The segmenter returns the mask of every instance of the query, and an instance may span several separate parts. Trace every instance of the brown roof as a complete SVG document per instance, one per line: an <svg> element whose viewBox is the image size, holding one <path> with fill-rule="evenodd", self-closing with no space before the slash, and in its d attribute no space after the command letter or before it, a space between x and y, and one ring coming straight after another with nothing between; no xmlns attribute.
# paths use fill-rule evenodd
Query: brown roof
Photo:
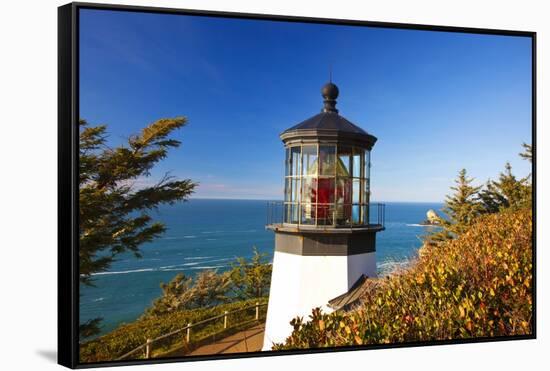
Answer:
<svg viewBox="0 0 550 371"><path fill-rule="evenodd" d="M346 293L329 300L328 305L331 308L335 310L342 310L347 311L353 308L359 301L363 295L366 291L368 286L368 277L363 274Z"/></svg>

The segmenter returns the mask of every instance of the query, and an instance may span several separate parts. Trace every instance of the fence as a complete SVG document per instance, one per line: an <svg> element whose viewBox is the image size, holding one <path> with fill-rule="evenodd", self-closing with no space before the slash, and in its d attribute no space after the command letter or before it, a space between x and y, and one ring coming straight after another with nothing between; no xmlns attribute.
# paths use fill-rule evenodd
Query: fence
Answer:
<svg viewBox="0 0 550 371"><path fill-rule="evenodd" d="M190 323L186 326L180 329L168 333L153 339L149 339L143 344L117 358L116 360L123 360L144 350L144 357L147 359L152 358L153 348L154 344L173 337L178 334L184 333L184 342L183 347L187 346L191 343L192 329L205 324L218 320L223 319L223 328L221 332L217 333L218 335L229 328L234 328L255 321L259 321L260 317L260 308L267 306L267 303L262 303L256 302L254 305L230 311L226 311L223 313L195 323ZM229 327L229 315L238 313L252 309L255 308L255 314L254 319L241 322Z"/></svg>

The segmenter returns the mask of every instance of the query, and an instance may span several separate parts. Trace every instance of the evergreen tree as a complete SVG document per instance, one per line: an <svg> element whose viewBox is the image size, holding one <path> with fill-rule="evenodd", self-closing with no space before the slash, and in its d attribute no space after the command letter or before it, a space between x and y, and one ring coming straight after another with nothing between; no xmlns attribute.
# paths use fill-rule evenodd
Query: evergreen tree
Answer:
<svg viewBox="0 0 550 371"><path fill-rule="evenodd" d="M527 160L532 163L532 145L524 143L522 143L523 149L524 147L524 152L522 152L518 155L524 159Z"/></svg>
<svg viewBox="0 0 550 371"><path fill-rule="evenodd" d="M160 315L178 311L209 307L230 301L230 299L227 294L231 283L228 271L219 275L213 270L205 270L198 273L194 279L182 273L177 274L169 283L161 283L162 295L153 302L152 306L145 311L145 316Z"/></svg>
<svg viewBox="0 0 550 371"><path fill-rule="evenodd" d="M453 238L467 230L479 213L496 213L506 208L518 209L532 206L532 195L531 174L518 180L513 174L511 165L506 163L504 172L500 173L498 180L488 180L483 188L470 186L473 179L468 178L464 169L460 171L456 186L450 188L456 192L452 196L447 196L444 209L447 218L440 218L440 225L444 229L424 237L427 243L436 243ZM532 146L523 142L524 152L519 154L522 158L532 162Z"/></svg>
<svg viewBox="0 0 550 371"><path fill-rule="evenodd" d="M529 179L530 175L524 178L518 180L513 174L511 165L506 163L504 172L500 173L498 180L488 182L485 187L480 193L479 198L483 207L483 212L488 213L492 213L509 208L516 209L524 207L528 207L531 203L531 187Z"/></svg>
<svg viewBox="0 0 550 371"><path fill-rule="evenodd" d="M229 297L227 295L231 282L230 277L228 272L226 272L219 274L212 270L204 270L197 274L192 291L193 293L193 306L196 308L202 308L217 305L229 301Z"/></svg>
<svg viewBox="0 0 550 371"><path fill-rule="evenodd" d="M148 211L156 209L158 205L187 199L197 185L190 180L175 180L166 174L157 184L137 188L132 184L138 179L148 177L153 166L166 157L169 149L179 147L180 141L169 137L173 131L180 128L186 124L186 119L182 117L170 119L161 119L144 128L139 134L130 136L126 144L115 148L109 148L106 144L106 125L90 127L85 120L80 120L79 175L80 192L79 197L79 264L80 282L85 285L93 286L93 273L107 271L118 254L129 252L140 258L139 246L161 235L166 229L162 223L153 221ZM80 326L81 335L97 334L100 319L94 319Z"/></svg>
<svg viewBox="0 0 550 371"><path fill-rule="evenodd" d="M474 179L468 177L465 169L462 169L459 173L458 177L455 181L456 185L450 188L455 192L446 196L445 204L443 210L447 218L439 218L439 225L444 229L427 236L427 242L436 243L453 238L467 230L474 220L480 214L481 206L476 198L481 187L471 185Z"/></svg>
<svg viewBox="0 0 550 371"><path fill-rule="evenodd" d="M499 212L501 208L506 202L506 198L498 192L497 187L493 183L495 182L488 180L483 189L479 193L478 197L482 206L482 213L495 213Z"/></svg>
<svg viewBox="0 0 550 371"><path fill-rule="evenodd" d="M161 283L162 295L154 301L151 307L146 310L145 316L166 314L175 311L208 307L235 300L244 300L266 296L269 290L271 278L271 264L265 262L266 254L261 254L254 246L253 257L249 260L242 258L237 258L235 263L231 264L231 270L219 274L213 270L205 270L198 273L194 279L186 276L181 273L177 275L168 283Z"/></svg>
<svg viewBox="0 0 550 371"><path fill-rule="evenodd" d="M272 265L265 261L267 255L259 253L256 247L253 247L253 255L250 261L242 257L237 259L236 263L232 264L232 269L230 275L232 282L232 289L236 297L243 300L254 298L258 298L267 295L269 290L272 270Z"/></svg>
<svg viewBox="0 0 550 371"><path fill-rule="evenodd" d="M190 309L193 298L193 289L192 291L193 282L192 278L182 273L178 273L169 283L161 283L162 295L154 301L152 306L146 311L146 315L160 315L172 312L177 310Z"/></svg>
<svg viewBox="0 0 550 371"><path fill-rule="evenodd" d="M525 185L524 190L525 199L524 202L524 206L529 207L527 208L532 208L532 202L533 190L531 178L531 172L523 180ZM521 144L524 148L524 152L520 153L520 157L528 161L532 164L533 157L532 154L532 145L524 143Z"/></svg>

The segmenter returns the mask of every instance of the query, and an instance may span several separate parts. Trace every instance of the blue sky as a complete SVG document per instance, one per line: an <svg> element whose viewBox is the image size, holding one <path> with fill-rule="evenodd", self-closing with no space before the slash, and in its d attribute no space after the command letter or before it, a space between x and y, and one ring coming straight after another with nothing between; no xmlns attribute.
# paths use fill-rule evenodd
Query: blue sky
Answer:
<svg viewBox="0 0 550 371"><path fill-rule="evenodd" d="M157 166L149 179L139 179L136 184L153 182L168 171L178 178L190 178L200 183L195 197L228 198L282 199L284 152L279 136L281 132L319 112L322 106L320 88L328 79L329 66L333 71L333 81L341 88L337 107L344 116L378 138L372 153L372 199L376 201L442 201L458 172L464 166L480 185L489 178L496 178L508 160L519 177L528 174L530 165L518 157L522 142L531 142L531 40L523 37L501 36L248 20L81 9L80 28L80 116L93 124L108 124L109 145L119 145L131 134L157 119L184 115L190 123L175 135L183 144Z"/></svg>

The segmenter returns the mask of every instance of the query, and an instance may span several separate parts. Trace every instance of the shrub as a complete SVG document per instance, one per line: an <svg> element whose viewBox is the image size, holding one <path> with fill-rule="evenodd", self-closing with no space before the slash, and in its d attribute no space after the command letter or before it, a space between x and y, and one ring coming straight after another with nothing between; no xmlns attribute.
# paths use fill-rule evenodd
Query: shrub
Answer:
<svg viewBox="0 0 550 371"><path fill-rule="evenodd" d="M153 302L151 307L147 308L144 314L145 316L156 315L161 315L178 311L211 307L230 301L230 299L227 295L231 282L228 272L219 274L213 270L203 270L197 274L195 278L188 277L181 273L177 274L169 283L161 283L162 295Z"/></svg>
<svg viewBox="0 0 550 371"><path fill-rule="evenodd" d="M420 250L417 260L402 271L385 278L372 280L359 308L352 312L324 314L318 308L313 310L309 322L297 317L290 322L295 328L284 344L276 344L273 349L285 349L442 340L532 334L532 210L519 210L509 210L479 217L471 228L456 239L448 241L438 247L426 245Z"/></svg>

